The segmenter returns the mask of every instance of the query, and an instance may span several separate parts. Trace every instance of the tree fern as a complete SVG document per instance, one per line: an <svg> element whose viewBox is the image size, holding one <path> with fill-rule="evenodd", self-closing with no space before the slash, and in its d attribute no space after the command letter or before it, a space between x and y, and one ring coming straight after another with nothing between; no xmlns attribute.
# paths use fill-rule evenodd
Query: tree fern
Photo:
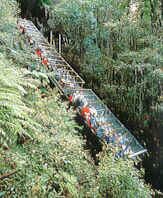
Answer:
<svg viewBox="0 0 163 198"><path fill-rule="evenodd" d="M23 95L26 94L25 86L26 84L21 73L15 68L13 68L13 65L5 59L5 58L1 53L0 67L1 71L0 76L0 109L1 113L0 116L1 140L0 144L5 144L5 145L13 143L15 143L18 137L17 135L25 134L25 128L30 128L33 130L37 131L35 127L37 125L29 117L32 110L28 108L26 104L23 101ZM28 134L29 137L31 135L29 134ZM26 134L27 135L27 131Z"/></svg>
<svg viewBox="0 0 163 198"><path fill-rule="evenodd" d="M16 1L6 1L2 0L0 3L0 11L1 9L0 18L0 40L4 41L1 43L0 58L0 111L0 145L6 146L6 147L15 143L23 137L32 138L39 129L40 125L31 118L31 113L32 115L33 110L28 107L25 101L25 95L27 95L27 90L34 89L38 88L31 82L33 82L32 75L27 75L27 71L24 69L22 73L21 68L23 66L18 66L21 62L15 62L13 54L16 55L17 59L21 59L23 53L23 49L19 43L19 48L15 48L15 41L21 39L17 30L16 29L16 19L14 15L19 12L17 6ZM26 55L26 60L28 60L30 56ZM24 63L23 58L21 63ZM28 65L28 61L26 64ZM37 84L35 80L36 86Z"/></svg>

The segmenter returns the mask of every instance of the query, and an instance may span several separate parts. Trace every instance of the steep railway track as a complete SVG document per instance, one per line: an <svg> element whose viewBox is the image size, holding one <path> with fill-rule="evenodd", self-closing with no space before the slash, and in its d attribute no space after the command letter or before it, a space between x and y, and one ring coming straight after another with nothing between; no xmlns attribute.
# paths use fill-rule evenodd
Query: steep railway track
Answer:
<svg viewBox="0 0 163 198"><path fill-rule="evenodd" d="M85 82L56 50L53 46L52 47L32 22L24 19L18 19L18 27L20 31L26 38L29 44L33 50L38 56L41 60L43 65L50 73L49 77L51 80L67 98L71 104L75 106L78 113L82 118L87 126L91 129L92 132L107 143L113 144L117 151L117 155L120 157L126 156L133 158L147 151L128 130L115 116L108 108L91 89L85 89L84 86Z"/></svg>

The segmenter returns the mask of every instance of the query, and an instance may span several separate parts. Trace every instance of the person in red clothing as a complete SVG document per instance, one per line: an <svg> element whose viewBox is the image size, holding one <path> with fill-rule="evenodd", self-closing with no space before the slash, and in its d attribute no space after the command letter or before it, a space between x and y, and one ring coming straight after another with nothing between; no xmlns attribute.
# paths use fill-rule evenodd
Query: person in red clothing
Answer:
<svg viewBox="0 0 163 198"><path fill-rule="evenodd" d="M48 59L47 58L42 56L41 59L42 64L46 66L48 70L49 68L50 70Z"/></svg>
<svg viewBox="0 0 163 198"><path fill-rule="evenodd" d="M48 60L44 57L42 57L42 64L47 65L48 65Z"/></svg>
<svg viewBox="0 0 163 198"><path fill-rule="evenodd" d="M73 103L73 96L71 95L68 96L69 103L67 109L67 111L69 111L71 106Z"/></svg>
<svg viewBox="0 0 163 198"><path fill-rule="evenodd" d="M82 94L82 92L78 91L80 92L76 92L71 95L69 95L69 100L70 104L69 102L70 105L73 104L78 108L81 108L81 115L86 122L89 128L93 129L94 131L94 128L92 127L96 127L91 125L95 123L96 122L91 122L93 121L93 117L90 116L96 115L96 113L95 108L91 107L88 106L88 102L84 97ZM70 106L69 107L70 109Z"/></svg>
<svg viewBox="0 0 163 198"><path fill-rule="evenodd" d="M39 50L38 48L35 53L40 57L42 57L41 52L40 48Z"/></svg>
<svg viewBox="0 0 163 198"><path fill-rule="evenodd" d="M71 96L70 94L69 99L70 104L72 104L73 98L72 94Z"/></svg>

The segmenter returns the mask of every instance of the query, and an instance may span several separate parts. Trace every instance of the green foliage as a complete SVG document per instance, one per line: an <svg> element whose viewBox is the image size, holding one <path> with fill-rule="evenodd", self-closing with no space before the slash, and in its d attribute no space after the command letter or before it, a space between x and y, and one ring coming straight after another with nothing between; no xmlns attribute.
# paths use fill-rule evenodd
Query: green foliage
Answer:
<svg viewBox="0 0 163 198"><path fill-rule="evenodd" d="M0 64L1 73L0 74L0 124L0 136L1 136L0 140L0 144L6 146L10 145L14 143L18 140L18 135L20 136L19 137L24 135L30 137L32 133L27 133L24 129L24 128L28 128L32 130L34 126L32 121L29 117L31 110L27 107L23 101L23 95L26 94L26 90L24 88L25 85L29 85L29 83L24 81L23 77L25 77L20 74L21 73L15 69L10 63L6 61L6 60L1 53L0 55L1 59Z"/></svg>
<svg viewBox="0 0 163 198"><path fill-rule="evenodd" d="M48 98L35 97L35 104L31 105L31 107L35 106L35 111L33 113L33 119L39 122L43 127L42 132L37 133L34 140L29 141L22 145L13 147L12 150L6 151L0 149L0 157L4 163L0 170L0 174L10 172L13 168L19 171L5 180L0 181L0 191L6 194L4 197L8 197L10 195L33 197L55 197L59 196L66 197L103 197L107 196L118 197L134 197L131 195L135 194L140 195L137 197L151 197L151 192L149 186L144 185L142 180L138 179L143 175L133 167L133 162L130 160L115 159L112 154L114 150L104 151L100 153L98 157L100 161L100 165L95 165L93 160L90 156L89 151L83 148L86 147L85 142L80 134L81 129L84 132L74 121L75 113L70 109L68 113L66 110L67 104L59 100L59 95L54 89L52 93L49 89L49 94ZM33 92L32 95L41 95Z"/></svg>
<svg viewBox="0 0 163 198"><path fill-rule="evenodd" d="M51 2L51 0L40 0L41 4L45 4L49 5Z"/></svg>
<svg viewBox="0 0 163 198"><path fill-rule="evenodd" d="M125 198L129 197L131 198L140 197L138 198L148 197L146 198L151 197L149 189L145 185L144 187L143 180L139 178L141 178L141 172L137 170L134 167L133 161L126 160L122 159L116 159L112 156L112 152L109 151L101 160L100 158L100 164L98 168L99 172L98 180L100 185L99 188L103 197L104 197L106 193L110 196L114 198L114 197Z"/></svg>
<svg viewBox="0 0 163 198"><path fill-rule="evenodd" d="M150 9L144 7L146 2L144 4L137 2L137 9L133 14L130 7L133 2L127 1L114 1L108 0L94 1L78 1L74 0L68 1L64 0L58 4L51 7L48 23L53 31L58 31L69 40L68 45L66 44L63 52L69 61L74 65L78 65L80 71L82 76L89 85L89 87L94 89L99 96L105 100L109 107L111 107L114 113L121 115L123 121L127 120L139 122L139 124L143 124L145 115L151 114L151 107L159 105L160 91L160 86L158 82L160 81L160 73L156 72L161 66L163 61L160 49L162 41L160 39L160 29L158 29L157 33L151 33L150 18L147 17L150 15ZM145 14L143 9L147 9ZM144 12L144 17L140 14Z"/></svg>
<svg viewBox="0 0 163 198"><path fill-rule="evenodd" d="M17 68L14 59L9 59L8 55L9 51L15 51L17 58L22 56L14 48L15 37L16 39L19 36L16 30L16 20L13 16L14 12L16 12L16 3L13 1L7 1L6 4L3 0L0 4L0 6L2 9L3 15L0 22L2 27L3 27L0 32L0 38L3 42L2 43L0 55L0 71L1 69L0 78L0 146L6 147L13 145L13 144L22 142L26 139L32 138L34 137L33 130L37 131L40 126L34 121L30 118L31 112L32 114L32 109L28 108L25 102L24 97L27 93L27 89L32 90L36 89L35 85L30 82L33 82L30 77L25 77L27 70L24 70L24 74L18 67Z"/></svg>

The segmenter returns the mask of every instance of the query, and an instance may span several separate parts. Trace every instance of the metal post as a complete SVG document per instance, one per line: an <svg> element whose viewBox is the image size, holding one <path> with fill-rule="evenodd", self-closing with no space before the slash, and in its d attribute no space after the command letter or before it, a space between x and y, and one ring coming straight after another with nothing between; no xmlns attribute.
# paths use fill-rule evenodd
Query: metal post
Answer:
<svg viewBox="0 0 163 198"><path fill-rule="evenodd" d="M61 55L61 34L59 34L59 52Z"/></svg>
<svg viewBox="0 0 163 198"><path fill-rule="evenodd" d="M52 31L50 31L50 45L52 45L53 39Z"/></svg>

